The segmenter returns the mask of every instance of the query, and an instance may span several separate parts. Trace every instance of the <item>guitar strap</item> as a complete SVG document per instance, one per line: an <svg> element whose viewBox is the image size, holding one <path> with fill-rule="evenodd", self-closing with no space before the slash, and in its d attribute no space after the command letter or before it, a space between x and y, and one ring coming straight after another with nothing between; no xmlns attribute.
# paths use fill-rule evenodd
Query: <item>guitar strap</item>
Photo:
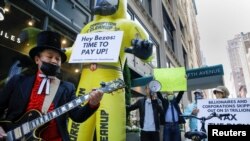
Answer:
<svg viewBox="0 0 250 141"><path fill-rule="evenodd" d="M41 112L44 114L47 113L48 110L54 98L59 87L60 81L59 79L55 77L55 79L51 80L50 88L49 92L50 93L46 95L43 103Z"/></svg>

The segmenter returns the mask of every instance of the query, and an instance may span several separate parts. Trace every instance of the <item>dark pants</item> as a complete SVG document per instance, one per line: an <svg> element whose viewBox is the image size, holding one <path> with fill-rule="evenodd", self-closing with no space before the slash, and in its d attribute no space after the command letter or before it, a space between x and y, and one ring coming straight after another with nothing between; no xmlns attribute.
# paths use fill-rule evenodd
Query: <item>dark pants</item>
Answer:
<svg viewBox="0 0 250 141"><path fill-rule="evenodd" d="M180 128L178 123L165 123L164 128L163 141L181 141L181 135Z"/></svg>
<svg viewBox="0 0 250 141"><path fill-rule="evenodd" d="M160 137L158 136L160 136L159 131L143 131L142 129L141 134L141 141L160 141Z"/></svg>

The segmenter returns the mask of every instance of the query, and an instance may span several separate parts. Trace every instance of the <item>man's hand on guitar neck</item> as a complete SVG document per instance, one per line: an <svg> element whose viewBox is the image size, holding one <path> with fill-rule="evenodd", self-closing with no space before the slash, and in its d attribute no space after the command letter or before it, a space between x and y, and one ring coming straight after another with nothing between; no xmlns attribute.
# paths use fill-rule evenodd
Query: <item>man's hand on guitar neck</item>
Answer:
<svg viewBox="0 0 250 141"><path fill-rule="evenodd" d="M99 90L94 90L90 93L89 97L90 95L89 99L89 103L91 107L98 107L101 100L103 96L103 92Z"/></svg>
<svg viewBox="0 0 250 141"><path fill-rule="evenodd" d="M0 127L0 140L7 136L5 132L1 126Z"/></svg>

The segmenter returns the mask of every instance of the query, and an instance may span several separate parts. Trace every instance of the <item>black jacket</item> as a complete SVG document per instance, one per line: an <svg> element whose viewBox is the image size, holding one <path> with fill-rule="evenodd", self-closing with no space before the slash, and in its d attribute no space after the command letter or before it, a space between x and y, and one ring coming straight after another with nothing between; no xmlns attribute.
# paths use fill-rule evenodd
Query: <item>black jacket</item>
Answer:
<svg viewBox="0 0 250 141"><path fill-rule="evenodd" d="M26 111L27 105L28 104L31 93L32 87L34 83L35 79L35 75L30 76L22 75L16 75L11 78L6 85L3 90L0 94L0 117L3 115L5 110L7 109L6 117L7 118L3 120L14 121L15 121L21 117ZM82 107L77 107L70 111L56 118L57 125L59 130L59 132L64 141L69 141L69 135L67 129L67 123L69 116L73 121L78 122L82 122L84 121L93 114L96 110L97 109L91 109L87 103L86 106ZM71 83L63 81L61 81L53 102L56 108L69 102L75 99L76 98L75 91L75 86Z"/></svg>
<svg viewBox="0 0 250 141"><path fill-rule="evenodd" d="M181 116L180 116L182 113L179 106L179 103L184 93L184 91L180 91L177 96L177 97L174 98L173 101L174 106L177 111L179 121L178 119L178 123L180 124L184 124L185 123L185 119ZM157 95L158 97L162 102L163 107L164 111L164 116L161 118L164 119L162 122L163 125L165 121L165 118L166 112L169 106L169 101L167 99L163 98L161 93L159 92L157 92Z"/></svg>
<svg viewBox="0 0 250 141"><path fill-rule="evenodd" d="M140 117L140 126L143 130L144 125L145 111L145 105L146 97L141 99L140 99L135 102L134 104L127 106L126 107L127 112L129 112L133 110L139 109ZM152 107L154 115L155 128L157 132L158 130L159 132L160 126L159 128L160 122L160 118L162 115L160 114L163 114L163 109L161 104L159 100L152 100Z"/></svg>

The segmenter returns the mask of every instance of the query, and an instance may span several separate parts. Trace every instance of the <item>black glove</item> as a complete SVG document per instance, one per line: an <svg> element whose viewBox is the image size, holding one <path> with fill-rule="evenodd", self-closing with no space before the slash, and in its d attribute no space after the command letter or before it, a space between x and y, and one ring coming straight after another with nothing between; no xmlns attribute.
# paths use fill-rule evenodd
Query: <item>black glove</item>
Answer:
<svg viewBox="0 0 250 141"><path fill-rule="evenodd" d="M152 55L153 49L153 44L149 41L147 40L133 39L131 43L132 45L132 47L128 48L125 49L125 52L128 53L134 54L135 56L141 59L147 60L145 59L147 59Z"/></svg>

